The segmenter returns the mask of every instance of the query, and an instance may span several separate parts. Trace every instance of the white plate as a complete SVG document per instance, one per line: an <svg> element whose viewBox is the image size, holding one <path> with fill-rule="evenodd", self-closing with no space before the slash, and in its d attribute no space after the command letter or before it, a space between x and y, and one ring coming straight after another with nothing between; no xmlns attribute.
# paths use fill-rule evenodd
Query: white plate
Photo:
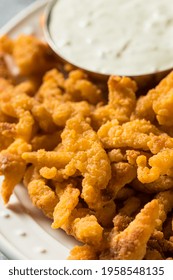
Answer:
<svg viewBox="0 0 173 280"><path fill-rule="evenodd" d="M29 198L26 190L21 184L15 187L15 192L11 197L10 202L7 207L4 206L1 197L0 200L0 249L8 259L33 259L51 259L62 260L67 258L69 251L77 242L72 237L68 236L61 230L51 230L51 220L47 219L41 212L33 206ZM11 37L15 37L19 34L24 33L29 33L33 32L39 37L43 36L40 28L39 21L41 15L46 5L49 1L42 0L36 2L23 11L8 23L5 27L0 30L0 34L8 33ZM0 185L4 179L0 176Z"/></svg>

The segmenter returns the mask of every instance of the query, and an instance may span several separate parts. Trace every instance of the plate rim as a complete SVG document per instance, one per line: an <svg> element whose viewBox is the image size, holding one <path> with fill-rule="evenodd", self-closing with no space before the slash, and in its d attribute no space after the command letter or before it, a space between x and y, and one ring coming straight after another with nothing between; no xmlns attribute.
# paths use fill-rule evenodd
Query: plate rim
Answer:
<svg viewBox="0 0 173 280"><path fill-rule="evenodd" d="M49 3L49 0L38 0L33 3L30 4L25 8L18 13L10 20L0 28L0 36L2 36L10 32L11 32L12 29L28 16L34 12L35 12L41 8L42 8L47 4Z"/></svg>

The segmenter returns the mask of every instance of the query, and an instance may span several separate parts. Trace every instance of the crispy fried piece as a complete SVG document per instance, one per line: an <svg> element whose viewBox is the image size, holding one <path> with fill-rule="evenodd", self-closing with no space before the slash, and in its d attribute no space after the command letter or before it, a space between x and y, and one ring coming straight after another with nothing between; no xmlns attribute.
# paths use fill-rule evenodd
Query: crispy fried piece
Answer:
<svg viewBox="0 0 173 280"><path fill-rule="evenodd" d="M23 88L22 84L15 86L13 86L9 84L2 92L0 96L0 100L1 108L2 112L8 116L14 117L15 118L19 118L24 112L25 111L30 111L32 107L33 103L33 99L27 95L27 88L24 86Z"/></svg>
<svg viewBox="0 0 173 280"><path fill-rule="evenodd" d="M72 211L76 206L78 204L79 200L80 191L76 188L75 188L71 185L67 185L61 197L60 196L60 200L56 206L53 214L54 220L52 224L52 228L54 228L54 229L62 227L67 221Z"/></svg>
<svg viewBox="0 0 173 280"><path fill-rule="evenodd" d="M159 152L155 155L149 158L148 162L147 164L147 160L146 156L142 155L138 157L136 162L137 162L138 167L137 172L138 180L143 183L150 183L155 181L158 180L161 175L168 175L172 176L173 160L173 149L165 148ZM150 166L150 168L148 167L146 166Z"/></svg>
<svg viewBox="0 0 173 280"><path fill-rule="evenodd" d="M18 138L5 150L1 151L0 156L0 170L1 174L5 176L1 189L1 194L4 201L4 203L8 203L10 197L13 191L15 186L21 181L23 177L25 172L26 164L21 157L21 154L25 151L29 151L31 150L31 146L23 139Z"/></svg>
<svg viewBox="0 0 173 280"><path fill-rule="evenodd" d="M88 208L85 208L79 203L76 208L72 211L70 217L69 215L69 219L66 222L62 227L63 230L69 235L75 236L75 233L73 228L73 224L75 220L76 219L80 219L94 214L93 211ZM58 184L58 189L56 186L56 192L59 197L61 197L63 193L65 187L61 185L65 185L62 183Z"/></svg>
<svg viewBox="0 0 173 280"><path fill-rule="evenodd" d="M144 120L136 120L124 123L125 124L119 125L117 121L118 120L109 121L98 130L98 135L103 144L105 148L118 148L129 147L135 149L141 149L145 151L149 150L149 148L147 144L148 142L152 137L151 133L156 135L160 135L162 132L160 131L153 125L150 122L143 119Z"/></svg>
<svg viewBox="0 0 173 280"><path fill-rule="evenodd" d="M30 141L31 138L33 133L34 120L32 116L29 111L25 111L21 116L17 124L13 123L8 123L6 122L0 123L0 130L1 136L4 136L8 138L13 138L14 141L14 138L21 138L27 142Z"/></svg>
<svg viewBox="0 0 173 280"><path fill-rule="evenodd" d="M111 252L113 255L113 259L130 260L138 260L142 259L145 255L146 251L146 246L149 239L155 227L159 212L159 208L158 201L156 200L152 200L151 202L147 204L125 230L116 235L112 237L110 244L111 244Z"/></svg>
<svg viewBox="0 0 173 280"><path fill-rule="evenodd" d="M10 197L16 185L21 181L25 171L26 166L24 161L23 161L19 155L17 155L10 153L5 152L0 154L0 171L5 177L2 184L1 189L1 195L5 204L8 203Z"/></svg>
<svg viewBox="0 0 173 280"><path fill-rule="evenodd" d="M80 114L81 115L84 117L89 117L91 113L91 108L89 104L85 101L77 102L72 102L68 101L64 103L61 102L55 106L54 107L53 115L52 115L54 123L58 126L63 127L66 125L66 121L72 117L72 116Z"/></svg>
<svg viewBox="0 0 173 280"><path fill-rule="evenodd" d="M93 126L97 129L103 124L111 120L116 119L121 123L123 123L129 120L130 116L134 109L136 102L136 98L135 93L137 89L137 86L135 82L129 78L125 77L111 76L109 79L108 83L109 93L109 98L108 105L102 106L97 108L92 114Z"/></svg>
<svg viewBox="0 0 173 280"><path fill-rule="evenodd" d="M139 118L143 119L144 118L150 120L152 123L156 117L160 125L170 126L173 125L172 118L172 113L171 109L173 104L173 90L172 92L173 84L173 72L172 72L164 78L155 89L150 90L147 95L140 98L139 97L135 111L133 115L134 118Z"/></svg>
<svg viewBox="0 0 173 280"><path fill-rule="evenodd" d="M22 75L29 75L39 73L39 74L49 69L53 66L53 57L55 62L57 60L56 59L52 52L47 45L42 42L35 37L26 35L20 35L14 42L12 55L16 63L19 68Z"/></svg>
<svg viewBox="0 0 173 280"><path fill-rule="evenodd" d="M119 162L111 165L112 171L112 176L107 187L107 191L111 198L114 199L115 199L118 193L125 185L130 183L135 177L136 179L136 168L128 163L123 162Z"/></svg>
<svg viewBox="0 0 173 280"><path fill-rule="evenodd" d="M43 78L43 82L40 87L36 95L37 100L42 103L43 102L47 102L53 99L55 103L55 101L59 100L59 97L61 97L63 93L64 85L65 81L64 77L61 72L60 73L57 69L53 69L47 72L46 72Z"/></svg>
<svg viewBox="0 0 173 280"><path fill-rule="evenodd" d="M42 104L36 103L32 108L32 114L38 123L40 128L46 133L52 133L56 131L57 129L57 127L53 121L53 119L50 113L50 112L47 111L46 107Z"/></svg>
<svg viewBox="0 0 173 280"><path fill-rule="evenodd" d="M68 260L97 260L98 258L97 253L93 247L94 246L91 246L86 244L82 246L75 246L70 252L70 256L69 254Z"/></svg>
<svg viewBox="0 0 173 280"><path fill-rule="evenodd" d="M103 229L99 224L95 216L93 215L88 215L82 218L76 218L73 223L73 227L74 235L76 238L78 240L87 244L91 245L96 246L96 247L100 245L103 237Z"/></svg>
<svg viewBox="0 0 173 280"><path fill-rule="evenodd" d="M42 149L35 152L27 152L22 154L22 158L28 163L31 163L40 168L45 166L48 167L56 167L57 169L64 168L68 163L71 159L73 155L72 153L62 152L60 153L56 151L48 151L48 152L43 149Z"/></svg>
<svg viewBox="0 0 173 280"><path fill-rule="evenodd" d="M122 149L115 149L111 150L109 153L108 151L108 156L110 160L110 162L119 162L126 161L126 157L125 154L120 150Z"/></svg>
<svg viewBox="0 0 173 280"><path fill-rule="evenodd" d="M153 97L153 90L150 90L147 95L139 97L136 103L136 106L134 111L131 116L131 120L138 119L144 119L150 121L152 123L153 123L155 119L155 115L154 111L152 107Z"/></svg>
<svg viewBox="0 0 173 280"><path fill-rule="evenodd" d="M111 176L111 170L109 160L106 153L103 148L96 134L88 123L84 119L82 116L78 115L68 120L65 128L61 136L62 138L62 144L64 149L67 153L72 152L73 156L69 163L66 166L64 172L67 176L73 176L78 169L84 178L82 183L82 187L83 187L81 196L89 206L92 209L97 209L101 207L103 203L101 197L100 189L105 189L108 183Z"/></svg>
<svg viewBox="0 0 173 280"><path fill-rule="evenodd" d="M114 226L111 234L115 236L117 234L126 229L129 224L132 220L132 214L134 214L139 208L141 204L141 202L139 198L135 197L130 197L124 202L124 206L119 210L118 214L114 217L113 222Z"/></svg>
<svg viewBox="0 0 173 280"><path fill-rule="evenodd" d="M42 167L39 172L42 177L46 179L52 179L56 180L57 175L58 171L56 167L52 167L50 168L46 167Z"/></svg>
<svg viewBox="0 0 173 280"><path fill-rule="evenodd" d="M61 73L60 74L57 70L53 70L51 71L50 71L44 76L43 83L40 88L37 95L36 96L50 115L52 116L53 121L57 126L64 127L66 123L67 120L73 115L79 114L79 113L85 117L90 116L91 112L92 106L88 104L89 103L85 101L77 102L73 102L69 96L69 94L63 94L64 89L65 91L64 79Z"/></svg>
<svg viewBox="0 0 173 280"><path fill-rule="evenodd" d="M65 88L67 92L71 97L73 101L80 101L84 100L94 105L101 101L102 101L103 98L101 90L95 85L89 81L87 76L83 71L79 70L73 70L75 71L71 71L68 78L66 79L65 84Z"/></svg>
<svg viewBox="0 0 173 280"><path fill-rule="evenodd" d="M41 209L46 216L52 219L53 217L53 213L54 209L58 202L58 198L53 190L47 185L46 184L45 180L41 179L35 179L30 182L29 183L27 187L28 187L28 192L32 202L37 208Z"/></svg>
<svg viewBox="0 0 173 280"><path fill-rule="evenodd" d="M0 38L0 52L10 54L12 54L14 45L14 41L9 37L6 35L2 36Z"/></svg>
<svg viewBox="0 0 173 280"><path fill-rule="evenodd" d="M173 178L169 176L165 175L161 175L158 179L153 182L149 183L144 183L144 184L140 182L136 177L135 181L134 179L131 184L136 190L148 193L156 193L165 191L173 188Z"/></svg>
<svg viewBox="0 0 173 280"><path fill-rule="evenodd" d="M157 199L159 204L159 215L157 223L157 229L163 228L162 227L162 225L165 220L166 220L168 212L170 212L172 210L173 206L173 190L167 190L169 191L161 192L155 196L155 199Z"/></svg>

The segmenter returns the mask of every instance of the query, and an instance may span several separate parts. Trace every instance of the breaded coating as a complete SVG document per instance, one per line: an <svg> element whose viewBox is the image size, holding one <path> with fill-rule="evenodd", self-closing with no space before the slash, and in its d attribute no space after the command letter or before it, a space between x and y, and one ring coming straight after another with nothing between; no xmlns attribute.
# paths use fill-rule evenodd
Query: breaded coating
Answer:
<svg viewBox="0 0 173 280"><path fill-rule="evenodd" d="M83 117L87 117L90 116L91 112L92 106L87 102L83 100L78 102L70 101L72 100L69 94L68 93L64 94L65 86L65 82L63 78L62 79L62 74L58 71L54 69L50 71L45 75L43 79L43 83L40 88L36 96L38 100L41 104L40 105L42 109L47 110L46 114L48 115L49 113L49 120L51 114L51 120L58 126L63 127L66 125L66 121L74 115L79 114L83 115ZM43 115L40 111L41 117ZM39 107L37 108L40 110ZM74 82L76 82L75 79Z"/></svg>
<svg viewBox="0 0 173 280"><path fill-rule="evenodd" d="M125 230L116 235L112 237L111 244L111 252L113 256L113 259L120 260L141 260L145 256L147 243L155 227L157 218L158 218L159 212L159 205L157 200L153 200L145 206L132 222L129 225Z"/></svg>
<svg viewBox="0 0 173 280"><path fill-rule="evenodd" d="M95 248L94 250L93 246L88 245L85 245L81 246L75 246L70 252L70 256L69 254L68 260L97 260L98 257L96 251L95 253Z"/></svg>
<svg viewBox="0 0 173 280"><path fill-rule="evenodd" d="M79 200L80 191L76 188L72 188L74 187L71 185L67 185L61 197L60 196L60 200L56 206L55 206L53 215L54 219L52 226L53 229L62 227L63 224L65 224L69 217L72 211L76 206L78 204Z"/></svg>
<svg viewBox="0 0 173 280"><path fill-rule="evenodd" d="M22 158L28 163L31 163L40 167L40 168L45 166L50 167L57 167L57 169L65 167L65 165L69 162L73 155L69 153L65 152L61 152L61 153L54 151L50 151L48 152L43 149L41 149L36 152L27 152L22 154Z"/></svg>
<svg viewBox="0 0 173 280"><path fill-rule="evenodd" d="M136 97L135 93L137 89L137 86L135 82L129 78L125 77L111 76L109 79L108 84L109 92L108 101L108 105L102 106L97 108L92 114L93 126L98 129L101 125L105 123L114 119L117 119L120 123L124 123L130 119L130 116L133 111L135 107L136 101Z"/></svg>
<svg viewBox="0 0 173 280"><path fill-rule="evenodd" d="M14 42L9 36L5 35L4 35L0 37L0 52L10 54L12 54L13 50Z"/></svg>
<svg viewBox="0 0 173 280"><path fill-rule="evenodd" d="M90 245L96 246L96 247L100 245L103 237L103 229L99 224L95 216L93 215L88 215L82 218L76 218L73 223L73 228L74 236L80 241Z"/></svg>
<svg viewBox="0 0 173 280"><path fill-rule="evenodd" d="M40 179L30 181L27 187L29 195L33 204L38 208L42 210L47 217L52 218L53 218L53 215L54 209L58 202L58 198L53 190L47 185L46 184L45 180Z"/></svg>
<svg viewBox="0 0 173 280"><path fill-rule="evenodd" d="M69 76L65 82L65 88L67 92L70 96L73 101L78 101L85 100L94 105L101 101L102 101L103 98L101 90L95 85L89 81L87 76L83 71L79 70L74 70L69 73Z"/></svg>
<svg viewBox="0 0 173 280"><path fill-rule="evenodd" d="M164 191L166 192L161 192L155 196L155 199L157 199L159 204L159 215L157 223L157 227L158 229L162 228L162 225L165 220L166 220L168 212L170 212L173 208L173 188L172 190Z"/></svg>
<svg viewBox="0 0 173 280"><path fill-rule="evenodd" d="M147 95L140 98L139 98L134 114L134 118L139 118L143 119L144 118L149 120L153 123L155 117L160 125L171 126L173 125L172 116L172 112L171 110L173 103L173 72L169 72L171 73L165 77L159 84L156 88L149 91Z"/></svg>
<svg viewBox="0 0 173 280"><path fill-rule="evenodd" d="M12 52L14 60L19 68L22 75L29 75L38 73L42 73L47 70L51 67L50 62L51 59L52 61L53 56L52 52L47 45L39 40L35 37L30 35L30 36L26 35L22 35L18 37L14 43L13 48L13 52ZM54 58L55 60L55 55Z"/></svg>
<svg viewBox="0 0 173 280"><path fill-rule="evenodd" d="M2 154L1 152L0 157L0 171L5 177L2 184L1 189L1 195L5 204L8 203L10 197L15 187L22 179L23 178L26 166L25 162L22 160L20 156L15 154L5 152Z"/></svg>
<svg viewBox="0 0 173 280"><path fill-rule="evenodd" d="M65 170L65 174L68 176L72 176L78 169L84 178L82 184L82 192L81 196L91 209L99 209L103 204L101 196L100 190L105 189L108 183L111 176L111 169L109 160L106 153L101 144L98 138L96 133L92 130L91 126L86 122L82 116L79 115L72 118L67 121L66 126L61 136L62 138L62 144L66 152L72 152L73 156L70 162L66 165Z"/></svg>
<svg viewBox="0 0 173 280"><path fill-rule="evenodd" d="M115 120L109 121L106 124L102 125L98 131L98 135L99 139L103 142L104 148L120 148L127 147L135 149L141 149L145 151L149 150L149 148L147 144L152 137L152 134L158 135L162 133L161 131L160 131L153 125L148 121L144 120L136 120L124 123L125 124L120 125L116 119Z"/></svg>
<svg viewBox="0 0 173 280"><path fill-rule="evenodd" d="M165 148L155 155L153 155L150 159L149 157L148 163L146 156L142 155L138 157L136 162L137 162L138 167L137 171L137 175L140 182L145 183L150 183L155 181L158 180L161 175L168 175L172 176L173 158L173 149Z"/></svg>

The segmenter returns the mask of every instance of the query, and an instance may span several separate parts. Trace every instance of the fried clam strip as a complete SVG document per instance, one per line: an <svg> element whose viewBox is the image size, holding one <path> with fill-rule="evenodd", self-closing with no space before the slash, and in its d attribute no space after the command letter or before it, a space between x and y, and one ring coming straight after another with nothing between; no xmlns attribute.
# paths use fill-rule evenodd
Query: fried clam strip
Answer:
<svg viewBox="0 0 173 280"><path fill-rule="evenodd" d="M20 156L18 155L12 154L5 152L7 153L1 153L0 156L0 171L5 177L2 184L1 189L1 193L3 200L5 204L8 203L10 197L13 191L15 186L21 181L24 174L26 165L25 165L24 161L22 161Z"/></svg>
<svg viewBox="0 0 173 280"><path fill-rule="evenodd" d="M15 118L20 118L23 114L26 111L30 111L33 105L33 99L27 95L33 90L32 85L32 83L26 83L24 82L16 86L14 86L10 84L3 90L2 91L0 97L0 108L3 113L8 116Z"/></svg>
<svg viewBox="0 0 173 280"><path fill-rule="evenodd" d="M112 231L111 234L112 235L118 234L119 233L125 229L129 224L132 220L132 214L134 214L139 208L141 204L140 198L132 196L125 201L124 202L124 206L119 210L118 214L114 217L113 222L114 226Z"/></svg>
<svg viewBox="0 0 173 280"><path fill-rule="evenodd" d="M13 140L7 148L1 151L0 158L0 165L1 171L5 178L1 188L1 191L4 202L7 203L12 193L14 188L21 180L23 176L25 171L26 165L25 161L21 157L22 153L25 152L31 151L31 146L29 143L33 133L34 120L32 116L28 110L31 106L30 99L26 93L22 92L22 86L14 87L10 85L1 93L0 100L0 105L2 112L8 116L13 117L18 119L18 123L3 123L2 135L6 135L7 139L9 137L13 139ZM21 93L19 92L21 88Z"/></svg>
<svg viewBox="0 0 173 280"><path fill-rule="evenodd" d="M69 77L66 79L65 84L65 89L67 93L73 101L80 101L84 100L89 102L91 104L95 105L99 102L103 100L103 98L101 90L94 84L90 81L88 79L87 74L80 70L74 70L69 73Z"/></svg>
<svg viewBox="0 0 173 280"><path fill-rule="evenodd" d="M62 227L67 221L72 211L77 205L79 201L79 197L80 193L79 189L75 188L70 184L69 183L62 194L59 201L55 207L53 214L54 222L53 220L52 227L54 229Z"/></svg>
<svg viewBox="0 0 173 280"><path fill-rule="evenodd" d="M8 203L10 197L13 191L15 186L21 181L24 175L26 166L25 161L22 160L21 155L24 151L30 151L31 149L31 145L27 144L25 140L21 139L17 139L5 150L1 151L0 156L0 169L1 175L4 175L4 180L1 187L1 194L4 201L4 203Z"/></svg>
<svg viewBox="0 0 173 280"><path fill-rule="evenodd" d="M62 152L54 151L46 151L43 149L41 149L35 152L27 152L22 154L22 158L28 163L31 163L39 168L44 167L48 167L50 168L55 167L56 169L60 169L65 167L69 162L73 156L73 153L69 153L61 151Z"/></svg>
<svg viewBox="0 0 173 280"><path fill-rule="evenodd" d="M31 181L30 181L27 187L28 188L28 192L32 202L37 208L41 209L46 216L52 219L53 217L54 208L55 208L58 202L58 198L53 190L46 184L46 180L42 179L35 179Z"/></svg>
<svg viewBox="0 0 173 280"><path fill-rule="evenodd" d="M43 110L43 108L46 110L49 115L51 115L53 121L57 126L64 127L66 123L66 122L71 116L79 113L83 115L85 117L90 116L91 112L92 106L87 103L89 102L84 101L76 102L70 101L70 95L66 93L64 93L65 87L64 83L65 83L61 73L60 73L55 69L50 71L45 75L43 79L43 83L40 88L36 96L36 97L39 101L41 106L39 109L39 105L37 105L39 110ZM37 113L37 119L39 117L38 110L36 113L36 109L34 109L33 112L34 114Z"/></svg>
<svg viewBox="0 0 173 280"><path fill-rule="evenodd" d="M165 175L161 175L158 179L153 182L149 183L144 183L144 184L140 182L137 178L131 182L131 186L137 190L138 191L144 192L147 193L157 193L165 191L169 189L173 189L173 177L172 177Z"/></svg>
<svg viewBox="0 0 173 280"><path fill-rule="evenodd" d="M98 259L98 255L96 250L91 246L86 244L82 246L75 246L70 252L70 256L69 254L68 260L96 260Z"/></svg>
<svg viewBox="0 0 173 280"><path fill-rule="evenodd" d="M82 182L82 192L81 196L91 209L97 210L103 206L103 199L101 194L101 190L106 189L108 183L111 177L111 169L109 159L98 138L97 135L91 127L80 114L75 116L67 121L65 129L61 135L62 139L62 144L63 148L67 153L72 152L73 156L70 161L66 166L64 170L64 174L69 177L74 175L77 170L84 178Z"/></svg>
<svg viewBox="0 0 173 280"><path fill-rule="evenodd" d="M112 256L112 259L118 260L141 260L145 256L147 243L150 237L154 230L159 214L159 204L157 200L153 200L145 205L145 206L125 230L116 235L111 237L110 244L110 252Z"/></svg>
<svg viewBox="0 0 173 280"><path fill-rule="evenodd" d="M25 186L28 190L29 195L32 202L37 208L41 209L46 216L52 219L53 219L53 211L59 200L59 198L56 193L49 185L48 181L42 178L39 173L39 169L33 165L30 165L26 170L24 175L23 178L23 182Z"/></svg>
<svg viewBox="0 0 173 280"><path fill-rule="evenodd" d="M168 212L170 212L173 208L173 190L167 190L169 191L161 192L155 196L155 199L157 199L159 204L159 216L157 222L157 229L162 229L162 225L165 220L166 220Z"/></svg>
<svg viewBox="0 0 173 280"><path fill-rule="evenodd" d="M31 100L23 90L23 85L17 86L15 87L10 85L0 94L0 107L3 113L10 117L17 119L14 123L9 123L7 122L3 123L2 128L1 135L3 135L9 139L14 139L8 144L10 144L6 149L2 150L0 156L1 157L0 164L1 171L5 178L1 188L1 191L4 202L7 203L12 193L14 188L21 180L24 174L26 166L25 161L21 157L22 153L31 151L31 146L29 143L34 131L34 120L32 116L29 111L31 107ZM25 90L29 89L24 86Z"/></svg>
<svg viewBox="0 0 173 280"><path fill-rule="evenodd" d="M130 116L133 111L135 107L136 102L136 98L135 93L137 89L137 86L135 82L129 78L125 77L111 76L108 81L109 96L108 97L108 105L98 107L92 114L92 118L93 126L97 129L103 124L110 120L116 119L121 123L128 121L130 118Z"/></svg>
<svg viewBox="0 0 173 280"><path fill-rule="evenodd" d="M85 243L91 246L96 250L100 250L103 245L102 243L103 241L103 227L99 224L97 219L94 214L90 209L86 208L79 207L74 209L68 219L64 225L62 225L62 229L66 231L66 233L71 235L75 237L78 241Z"/></svg>
<svg viewBox="0 0 173 280"><path fill-rule="evenodd" d="M172 109L173 101L173 72L172 72L164 78L156 87L156 88L149 91L146 96L142 96L138 99L135 110L133 114L133 118L143 119L144 118L151 121L152 123L156 117L159 123L159 124L167 126L173 125L171 107Z"/></svg>
<svg viewBox="0 0 173 280"><path fill-rule="evenodd" d="M49 47L49 46L44 43L38 39L34 36L30 35L24 35L24 34L19 36L16 40L13 40L13 43L12 48L10 48L11 55L15 62L18 67L19 67L21 76L22 75L31 75L35 74L40 75L44 72L56 65L57 65L57 59L56 57ZM8 51L7 47L5 51Z"/></svg>
<svg viewBox="0 0 173 280"><path fill-rule="evenodd" d="M159 177L163 175L167 175L172 177L173 159L173 149L165 148L159 152L155 155L149 158L148 162L147 163L147 158L143 155L139 156L136 161L138 166L137 171L138 180L143 183L150 183L155 181L159 179Z"/></svg>
<svg viewBox="0 0 173 280"><path fill-rule="evenodd" d="M150 122L143 119L144 120L136 120L124 123L125 124L120 125L117 120L108 121L106 124L102 125L100 129L98 131L98 136L101 141L103 144L104 148L123 148L129 147L135 149L141 149L145 151L149 150L148 142L152 139L153 135L154 135L158 136L162 134L164 135L166 134L160 131L153 125Z"/></svg>

